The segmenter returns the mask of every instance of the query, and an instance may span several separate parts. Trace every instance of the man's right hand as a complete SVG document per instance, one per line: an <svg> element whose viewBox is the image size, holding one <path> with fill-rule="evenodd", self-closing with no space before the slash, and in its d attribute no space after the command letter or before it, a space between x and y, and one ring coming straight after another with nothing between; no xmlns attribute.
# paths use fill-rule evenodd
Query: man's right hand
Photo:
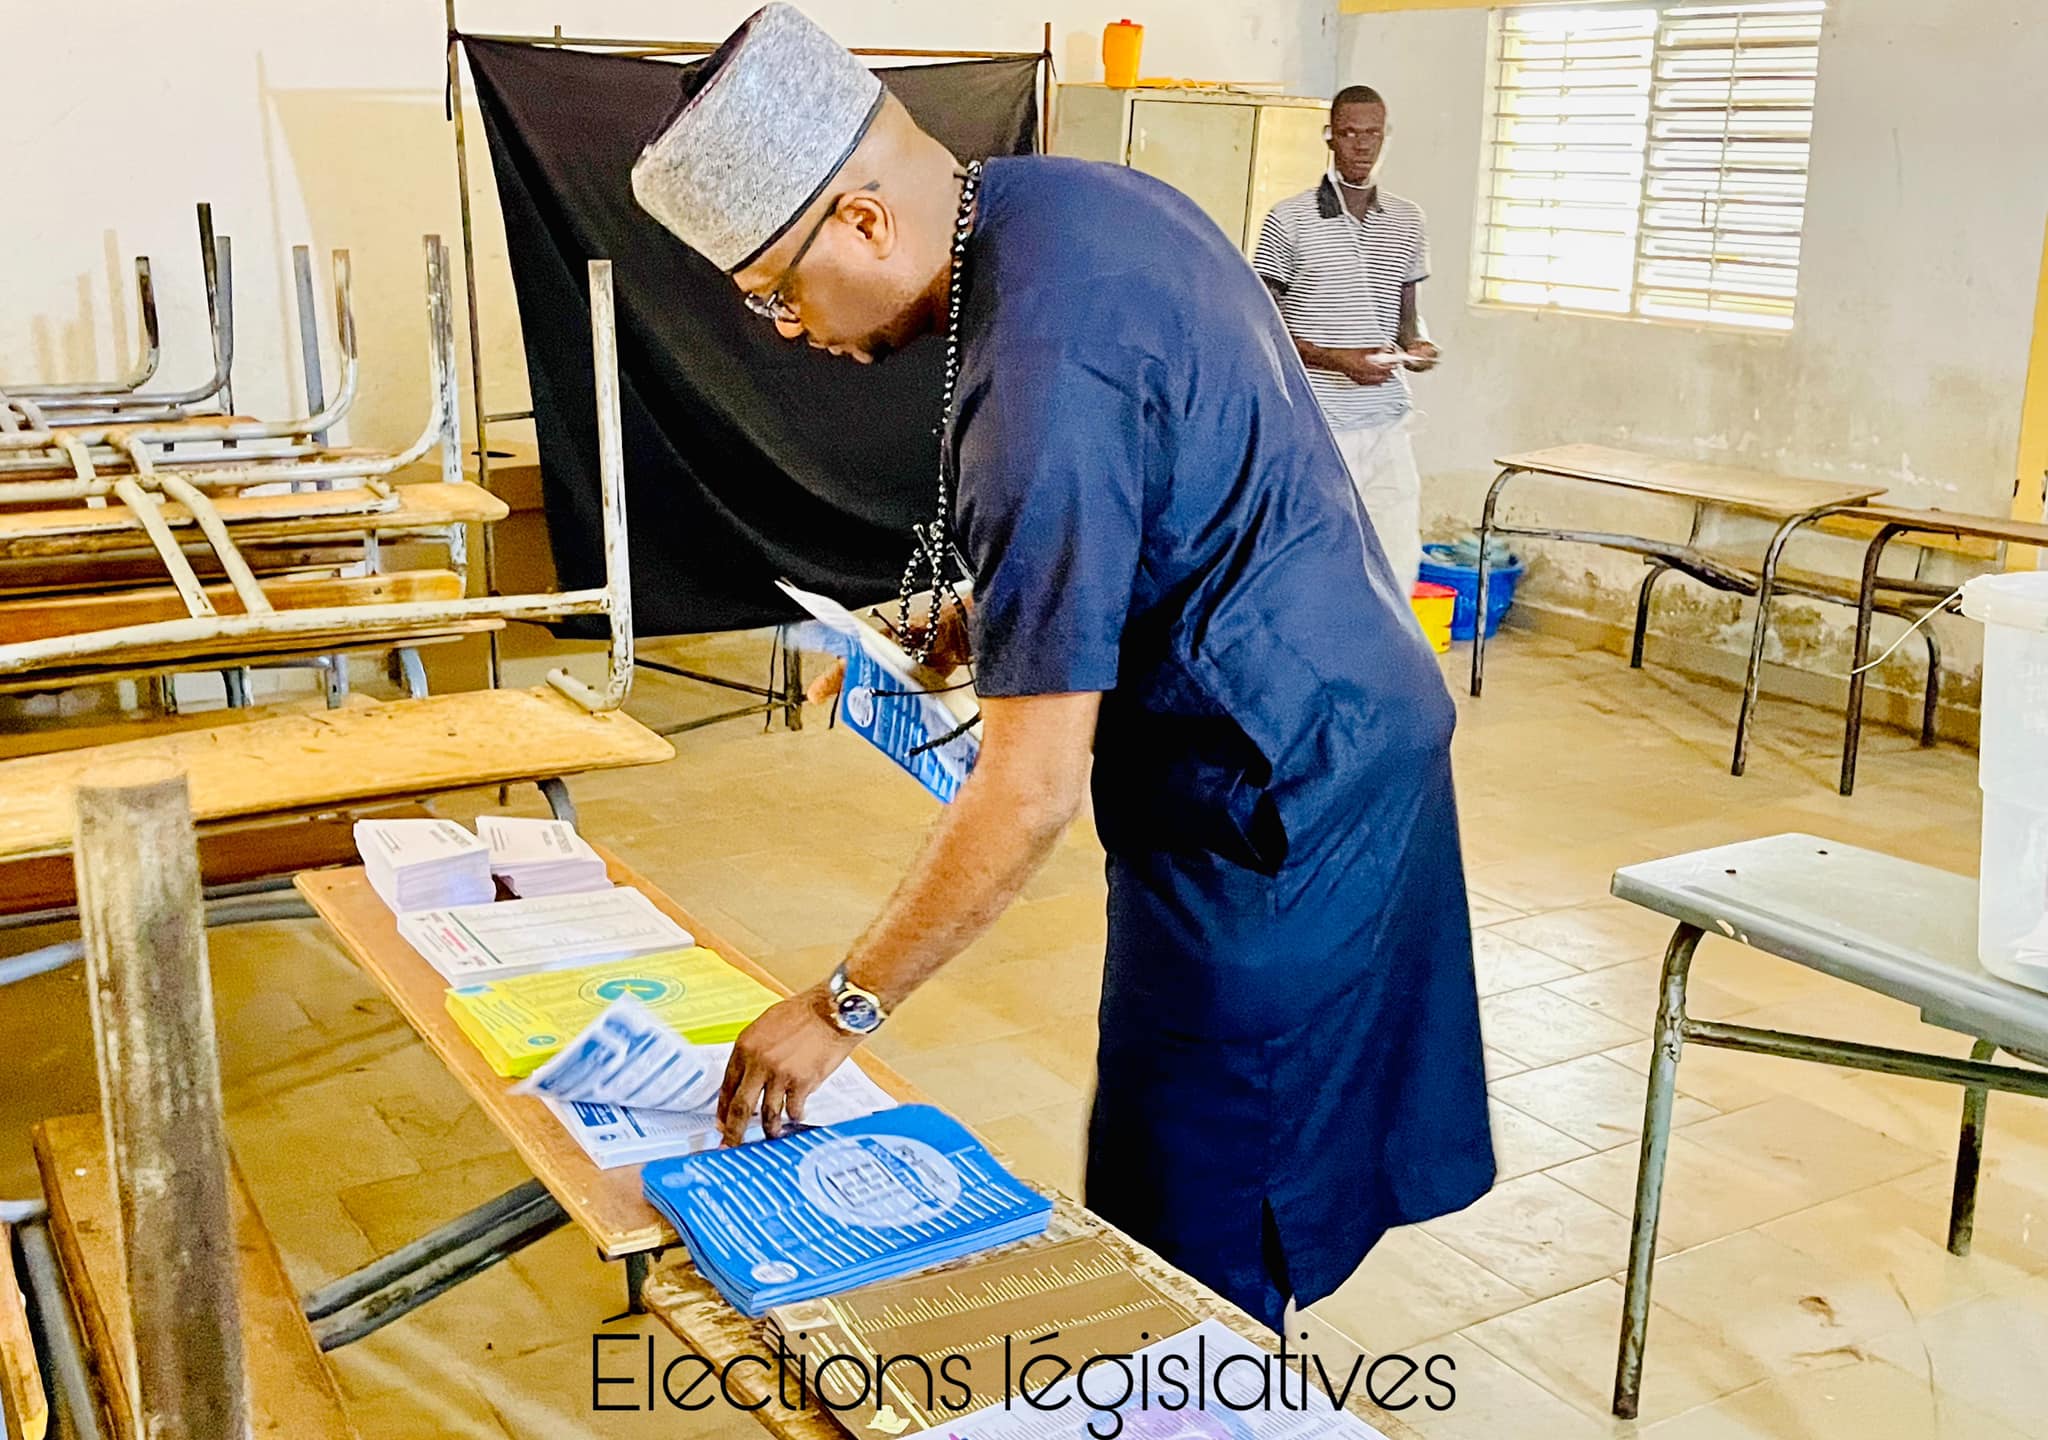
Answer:
<svg viewBox="0 0 2048 1440"><path fill-rule="evenodd" d="M1340 352L1345 358L1344 373L1356 383L1365 386L1375 386L1386 383L1396 370L1397 366L1380 362L1371 357L1391 355L1397 353L1388 347L1346 349Z"/></svg>

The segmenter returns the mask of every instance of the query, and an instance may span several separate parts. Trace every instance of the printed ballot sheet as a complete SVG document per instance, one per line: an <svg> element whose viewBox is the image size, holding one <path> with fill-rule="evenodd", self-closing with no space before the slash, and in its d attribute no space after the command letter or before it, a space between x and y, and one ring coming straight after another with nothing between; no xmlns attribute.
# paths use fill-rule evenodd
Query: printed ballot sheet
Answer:
<svg viewBox="0 0 2048 1440"><path fill-rule="evenodd" d="M949 803L970 772L978 755L978 734L972 729L954 735L973 710L949 703L949 695L934 691L918 678L914 664L902 649L827 596L805 591L784 581L778 587L813 615L819 623L807 628L809 640L842 656L848 664L840 702L847 725L907 771L938 799Z"/></svg>
<svg viewBox="0 0 2048 1440"><path fill-rule="evenodd" d="M712 1103L696 1110L664 1110L545 1097L548 1106L600 1169L612 1169L716 1148L722 1143L714 1101L732 1049L730 1044L690 1047L703 1057L712 1081ZM895 1106L896 1102L882 1090L850 1059L829 1076L806 1104L807 1125L833 1125ZM750 1123L745 1139L754 1142L765 1138L758 1117Z"/></svg>
<svg viewBox="0 0 2048 1440"><path fill-rule="evenodd" d="M1103 1356L1040 1391L1032 1385L1028 1366L1021 1362L1017 1388L1031 1392L1032 1402L1019 1398L904 1438L908 1440L1387 1440L1382 1432L1332 1403L1313 1364L1291 1354L1284 1364L1215 1320L1210 1320L1129 1356ZM1331 1372L1340 1396L1347 1372Z"/></svg>
<svg viewBox="0 0 2048 1440"><path fill-rule="evenodd" d="M623 886L584 893L539 897L448 909L417 911L400 917L400 933L450 984L463 985L627 959L691 946L695 940L634 887Z"/></svg>

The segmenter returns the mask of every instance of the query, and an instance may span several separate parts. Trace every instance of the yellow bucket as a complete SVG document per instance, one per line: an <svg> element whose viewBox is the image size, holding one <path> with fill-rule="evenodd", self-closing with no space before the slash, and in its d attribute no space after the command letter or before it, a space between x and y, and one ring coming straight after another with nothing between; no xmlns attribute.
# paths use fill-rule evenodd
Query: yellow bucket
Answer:
<svg viewBox="0 0 2048 1440"><path fill-rule="evenodd" d="M1451 645L1451 634L1456 598L1456 590L1446 586L1423 582L1415 586L1411 596L1411 606L1434 650L1440 654L1447 653Z"/></svg>

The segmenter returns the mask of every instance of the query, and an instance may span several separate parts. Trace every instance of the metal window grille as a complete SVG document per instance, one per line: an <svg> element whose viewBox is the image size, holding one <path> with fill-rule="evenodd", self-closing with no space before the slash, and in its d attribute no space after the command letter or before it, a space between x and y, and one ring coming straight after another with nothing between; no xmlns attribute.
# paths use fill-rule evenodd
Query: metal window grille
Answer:
<svg viewBox="0 0 2048 1440"><path fill-rule="evenodd" d="M1480 301L1753 328L1789 329L1793 320L1824 0L1764 0L1760 3L1519 9L1496 11L1491 128L1483 187L1475 287Z"/></svg>

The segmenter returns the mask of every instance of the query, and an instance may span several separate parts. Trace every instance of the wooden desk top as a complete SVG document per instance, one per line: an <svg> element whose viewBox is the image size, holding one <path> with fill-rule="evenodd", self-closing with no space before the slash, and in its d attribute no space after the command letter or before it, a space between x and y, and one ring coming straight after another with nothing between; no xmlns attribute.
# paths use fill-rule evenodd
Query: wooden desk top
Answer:
<svg viewBox="0 0 2048 1440"><path fill-rule="evenodd" d="M530 690L476 691L324 711L299 712L0 762L0 860L68 849L72 836L72 790L94 768L135 755L162 756L186 772L194 821L201 823L415 798L468 787L658 762L672 757L673 747L621 711L594 715L546 686Z"/></svg>
<svg viewBox="0 0 2048 1440"><path fill-rule="evenodd" d="M608 1259L676 1246L678 1235L642 1196L639 1166L599 1170L540 1099L510 1093L514 1082L496 1074L445 1008L446 982L399 933L393 914L371 887L362 868L300 873L297 887L366 973L386 993L410 1025L501 1132L530 1169ZM615 882L636 887L656 906L729 963L780 995L787 990L739 950L699 923L660 890L600 847ZM876 1083L898 1099L915 1098L907 1084L884 1064L863 1053L859 1061Z"/></svg>
<svg viewBox="0 0 2048 1440"><path fill-rule="evenodd" d="M1879 485L1794 478L1759 471L1664 458L1630 450L1590 444L1571 444L1499 457L1495 462L1503 469L1545 474L1700 502L1775 518L1785 518L1831 507L1858 504L1884 491Z"/></svg>
<svg viewBox="0 0 2048 1440"><path fill-rule="evenodd" d="M1894 524L1907 527L1914 531L2048 548L2048 524L2011 518L1925 508L1866 504L1847 513L1852 518L1877 524Z"/></svg>
<svg viewBox="0 0 2048 1440"><path fill-rule="evenodd" d="M50 1229L69 1283L86 1350L117 1438L134 1440L125 1358L131 1353L130 1313L101 1116L95 1114L54 1118L34 1128L34 1147L50 1212ZM241 1285L241 1313L253 1440L354 1440L335 1379L318 1348L297 1293L236 1167L230 1177Z"/></svg>

